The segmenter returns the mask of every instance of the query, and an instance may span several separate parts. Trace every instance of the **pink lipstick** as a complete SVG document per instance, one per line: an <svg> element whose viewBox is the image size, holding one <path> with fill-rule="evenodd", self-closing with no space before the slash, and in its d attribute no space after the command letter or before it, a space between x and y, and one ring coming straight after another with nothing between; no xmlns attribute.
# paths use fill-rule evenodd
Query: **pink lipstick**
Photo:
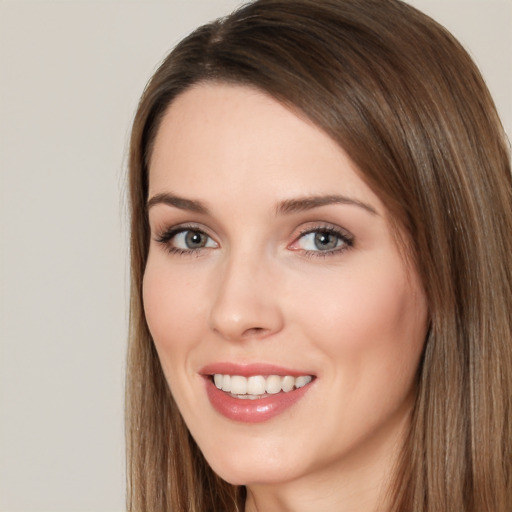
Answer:
<svg viewBox="0 0 512 512"><path fill-rule="evenodd" d="M230 420L248 423L264 422L280 414L295 404L307 393L314 378L312 374L268 364L253 364L243 365L231 363L216 363L204 367L200 372L204 377L207 395L214 409Z"/></svg>

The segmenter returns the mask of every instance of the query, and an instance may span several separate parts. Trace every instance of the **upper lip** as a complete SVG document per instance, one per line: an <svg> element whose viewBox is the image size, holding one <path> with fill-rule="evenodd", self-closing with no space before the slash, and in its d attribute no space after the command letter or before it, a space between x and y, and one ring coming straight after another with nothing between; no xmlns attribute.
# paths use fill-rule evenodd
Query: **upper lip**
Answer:
<svg viewBox="0 0 512 512"><path fill-rule="evenodd" d="M214 362L207 365L200 369L199 373L206 375L222 374L225 375L236 375L248 377L256 375L268 375L291 376L295 377L307 375L315 375L309 371L305 371L283 367L283 366L265 363L245 363L223 362Z"/></svg>

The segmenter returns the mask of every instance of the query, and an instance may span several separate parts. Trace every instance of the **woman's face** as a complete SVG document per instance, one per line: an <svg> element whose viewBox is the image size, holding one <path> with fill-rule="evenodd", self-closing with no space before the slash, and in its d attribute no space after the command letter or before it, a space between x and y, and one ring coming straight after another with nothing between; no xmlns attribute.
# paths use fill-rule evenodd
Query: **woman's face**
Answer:
<svg viewBox="0 0 512 512"><path fill-rule="evenodd" d="M427 305L416 271L405 263L389 224L385 206L360 178L348 156L324 132L257 90L235 85L203 84L187 90L172 103L161 123L151 161L148 205L151 240L143 288L146 317L167 381L190 432L214 470L230 483L253 485L297 481L310 475L325 480L329 475L376 473L382 474L390 465L407 422L415 394L415 379L426 331Z"/></svg>

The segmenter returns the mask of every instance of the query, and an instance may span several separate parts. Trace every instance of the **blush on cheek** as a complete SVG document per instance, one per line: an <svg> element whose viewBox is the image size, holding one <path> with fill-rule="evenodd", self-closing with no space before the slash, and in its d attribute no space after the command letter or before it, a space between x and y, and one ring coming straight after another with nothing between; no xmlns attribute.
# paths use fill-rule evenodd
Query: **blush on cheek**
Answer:
<svg viewBox="0 0 512 512"><path fill-rule="evenodd" d="M318 292L308 295L307 300L302 301L295 314L297 318L312 318L311 311L315 311L314 320L310 323L313 339L316 333L325 333L324 341L330 341L332 351L342 357L351 359L356 364L360 357L365 358L370 353L383 356L380 365L389 359L387 354L394 353L398 359L412 355L416 361L416 354L421 353L427 326L427 313L426 300L419 284L415 279L407 280L407 274L400 280L395 277L400 274L403 263L400 256L396 255L392 261L385 261L384 267L398 267L396 272L383 273L377 268L367 267L353 270L349 276L340 275L338 279L331 279L317 288Z"/></svg>
<svg viewBox="0 0 512 512"><path fill-rule="evenodd" d="M175 293L170 292L167 284L167 279L152 267L148 265L143 280L143 302L146 319L150 332L156 345L168 342L169 334L173 332L174 318L179 312L180 305Z"/></svg>
<svg viewBox="0 0 512 512"><path fill-rule="evenodd" d="M204 290L199 290L195 281L187 285L188 276L184 272L170 271L167 265L160 266L148 262L143 281L143 299L146 321L157 349L163 358L175 353L183 346L193 347L201 337L197 332L204 321L205 315L204 311L206 300L199 301L198 297L204 297Z"/></svg>

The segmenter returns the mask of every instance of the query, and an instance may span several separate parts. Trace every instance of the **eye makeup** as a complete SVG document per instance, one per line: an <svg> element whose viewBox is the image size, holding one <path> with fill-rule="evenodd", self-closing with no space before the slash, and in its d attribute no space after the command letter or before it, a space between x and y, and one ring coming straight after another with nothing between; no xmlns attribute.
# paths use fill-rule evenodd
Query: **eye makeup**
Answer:
<svg viewBox="0 0 512 512"><path fill-rule="evenodd" d="M300 229L297 235L293 236L293 242L286 247L292 251L301 252L303 256L310 258L321 258L339 255L354 246L354 236L345 229L327 223L314 224L308 223L307 227ZM200 224L181 224L163 229L154 237L154 241L165 248L168 253L181 256L191 255L198 256L207 250L220 248L218 243L206 231Z"/></svg>
<svg viewBox="0 0 512 512"><path fill-rule="evenodd" d="M288 249L299 251L303 251L304 255L308 257L324 257L340 255L343 252L353 247L354 243L354 236L346 230L330 224L323 224L310 226L303 228Z"/></svg>

